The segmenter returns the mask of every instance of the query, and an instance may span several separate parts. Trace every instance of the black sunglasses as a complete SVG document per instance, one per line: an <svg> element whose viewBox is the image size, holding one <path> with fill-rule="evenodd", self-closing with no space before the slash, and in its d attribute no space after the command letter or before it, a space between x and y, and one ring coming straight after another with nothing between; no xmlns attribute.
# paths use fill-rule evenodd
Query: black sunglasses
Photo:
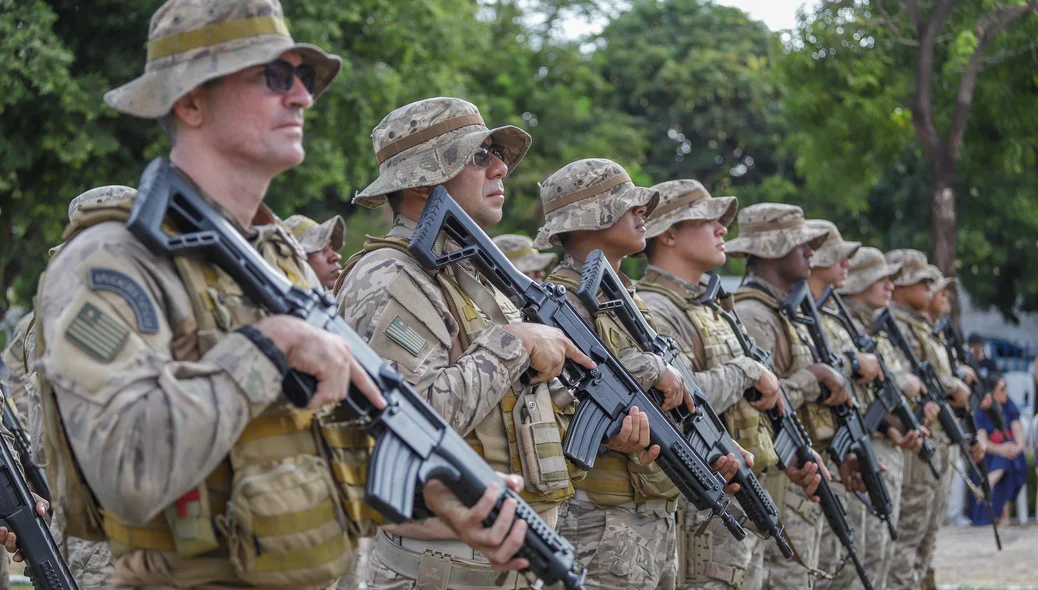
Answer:
<svg viewBox="0 0 1038 590"><path fill-rule="evenodd" d="M315 92L317 74L313 66L305 63L295 66L281 59L278 59L265 65L265 76L267 85L270 90L282 94L288 94L292 87L294 78L297 76L312 97Z"/></svg>
<svg viewBox="0 0 1038 590"><path fill-rule="evenodd" d="M475 153L471 156L470 161L474 166L484 169L489 167L492 162L492 158L496 157L504 162L503 149L495 143L490 146L482 146L478 147Z"/></svg>

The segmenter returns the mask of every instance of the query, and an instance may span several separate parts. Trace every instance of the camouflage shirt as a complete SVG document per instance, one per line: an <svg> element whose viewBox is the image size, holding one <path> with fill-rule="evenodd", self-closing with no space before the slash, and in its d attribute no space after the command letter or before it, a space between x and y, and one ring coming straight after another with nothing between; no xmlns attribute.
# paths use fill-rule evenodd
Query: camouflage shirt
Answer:
<svg viewBox="0 0 1038 590"><path fill-rule="evenodd" d="M920 342L917 332L911 328L912 324L924 326L926 333L930 333L931 325L928 317L896 301L891 301L890 307L901 330L916 356L921 361L928 361L932 363L945 393L949 395L954 392L959 381L951 372L943 344L939 342L927 343ZM935 357L943 354L943 359ZM935 351L929 355L928 350ZM906 357L903 362L908 362Z"/></svg>

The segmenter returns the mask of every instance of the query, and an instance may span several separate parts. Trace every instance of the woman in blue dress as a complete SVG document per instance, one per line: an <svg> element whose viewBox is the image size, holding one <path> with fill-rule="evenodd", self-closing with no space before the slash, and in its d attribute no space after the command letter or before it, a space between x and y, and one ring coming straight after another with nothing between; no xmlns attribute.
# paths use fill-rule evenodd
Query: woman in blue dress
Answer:
<svg viewBox="0 0 1038 590"><path fill-rule="evenodd" d="M975 419L979 436L987 438L987 447L985 461L988 472L988 479L992 488L993 509L995 514L1001 514L999 525L1009 525L1009 507L1025 484L1027 465L1024 454L1023 429L1017 406L1008 398L1005 378L998 377L991 391L985 398ZM991 518L985 506L971 496L970 503L972 522L976 525L991 525ZM988 412L994 402L1001 406L1008 432L1003 432L995 429Z"/></svg>

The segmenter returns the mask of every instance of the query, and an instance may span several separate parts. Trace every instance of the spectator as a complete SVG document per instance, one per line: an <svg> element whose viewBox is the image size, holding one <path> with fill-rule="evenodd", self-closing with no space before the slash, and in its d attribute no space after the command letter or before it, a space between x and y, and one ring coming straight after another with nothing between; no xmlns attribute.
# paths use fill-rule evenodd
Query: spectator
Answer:
<svg viewBox="0 0 1038 590"><path fill-rule="evenodd" d="M986 380L999 371L997 364L994 360L986 357L983 338L978 333L973 333L969 335L967 342L969 350L972 354L977 363L978 367L977 373L980 378Z"/></svg>
<svg viewBox="0 0 1038 590"><path fill-rule="evenodd" d="M998 377L991 392L987 395L981 405L983 409L990 408L992 403L1000 404L1010 432L1008 436L994 428L993 424L986 411L977 412L976 421L979 436L987 439L987 452L985 456L989 482L992 488L992 501L994 513L1000 515L1000 525L1009 525L1009 507L1026 483L1027 465L1024 455L1024 445L1023 428L1017 406L1008 398L1005 378ZM970 501L972 522L976 525L986 525L991 523L991 518L985 506L971 496Z"/></svg>

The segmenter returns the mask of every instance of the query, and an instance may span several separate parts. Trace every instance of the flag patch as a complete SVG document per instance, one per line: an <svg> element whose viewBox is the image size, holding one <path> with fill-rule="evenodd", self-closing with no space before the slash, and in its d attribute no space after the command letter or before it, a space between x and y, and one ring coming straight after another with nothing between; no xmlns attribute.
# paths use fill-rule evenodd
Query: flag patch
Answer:
<svg viewBox="0 0 1038 590"><path fill-rule="evenodd" d="M418 356L428 344L427 340L421 336L404 321L400 316L396 316L390 323L384 331L387 336L397 343L414 356Z"/></svg>
<svg viewBox="0 0 1038 590"><path fill-rule="evenodd" d="M111 361L124 345L128 337L129 330L124 326L103 312L91 303L86 303L73 320L65 334L67 338L85 352L101 362L107 363Z"/></svg>

